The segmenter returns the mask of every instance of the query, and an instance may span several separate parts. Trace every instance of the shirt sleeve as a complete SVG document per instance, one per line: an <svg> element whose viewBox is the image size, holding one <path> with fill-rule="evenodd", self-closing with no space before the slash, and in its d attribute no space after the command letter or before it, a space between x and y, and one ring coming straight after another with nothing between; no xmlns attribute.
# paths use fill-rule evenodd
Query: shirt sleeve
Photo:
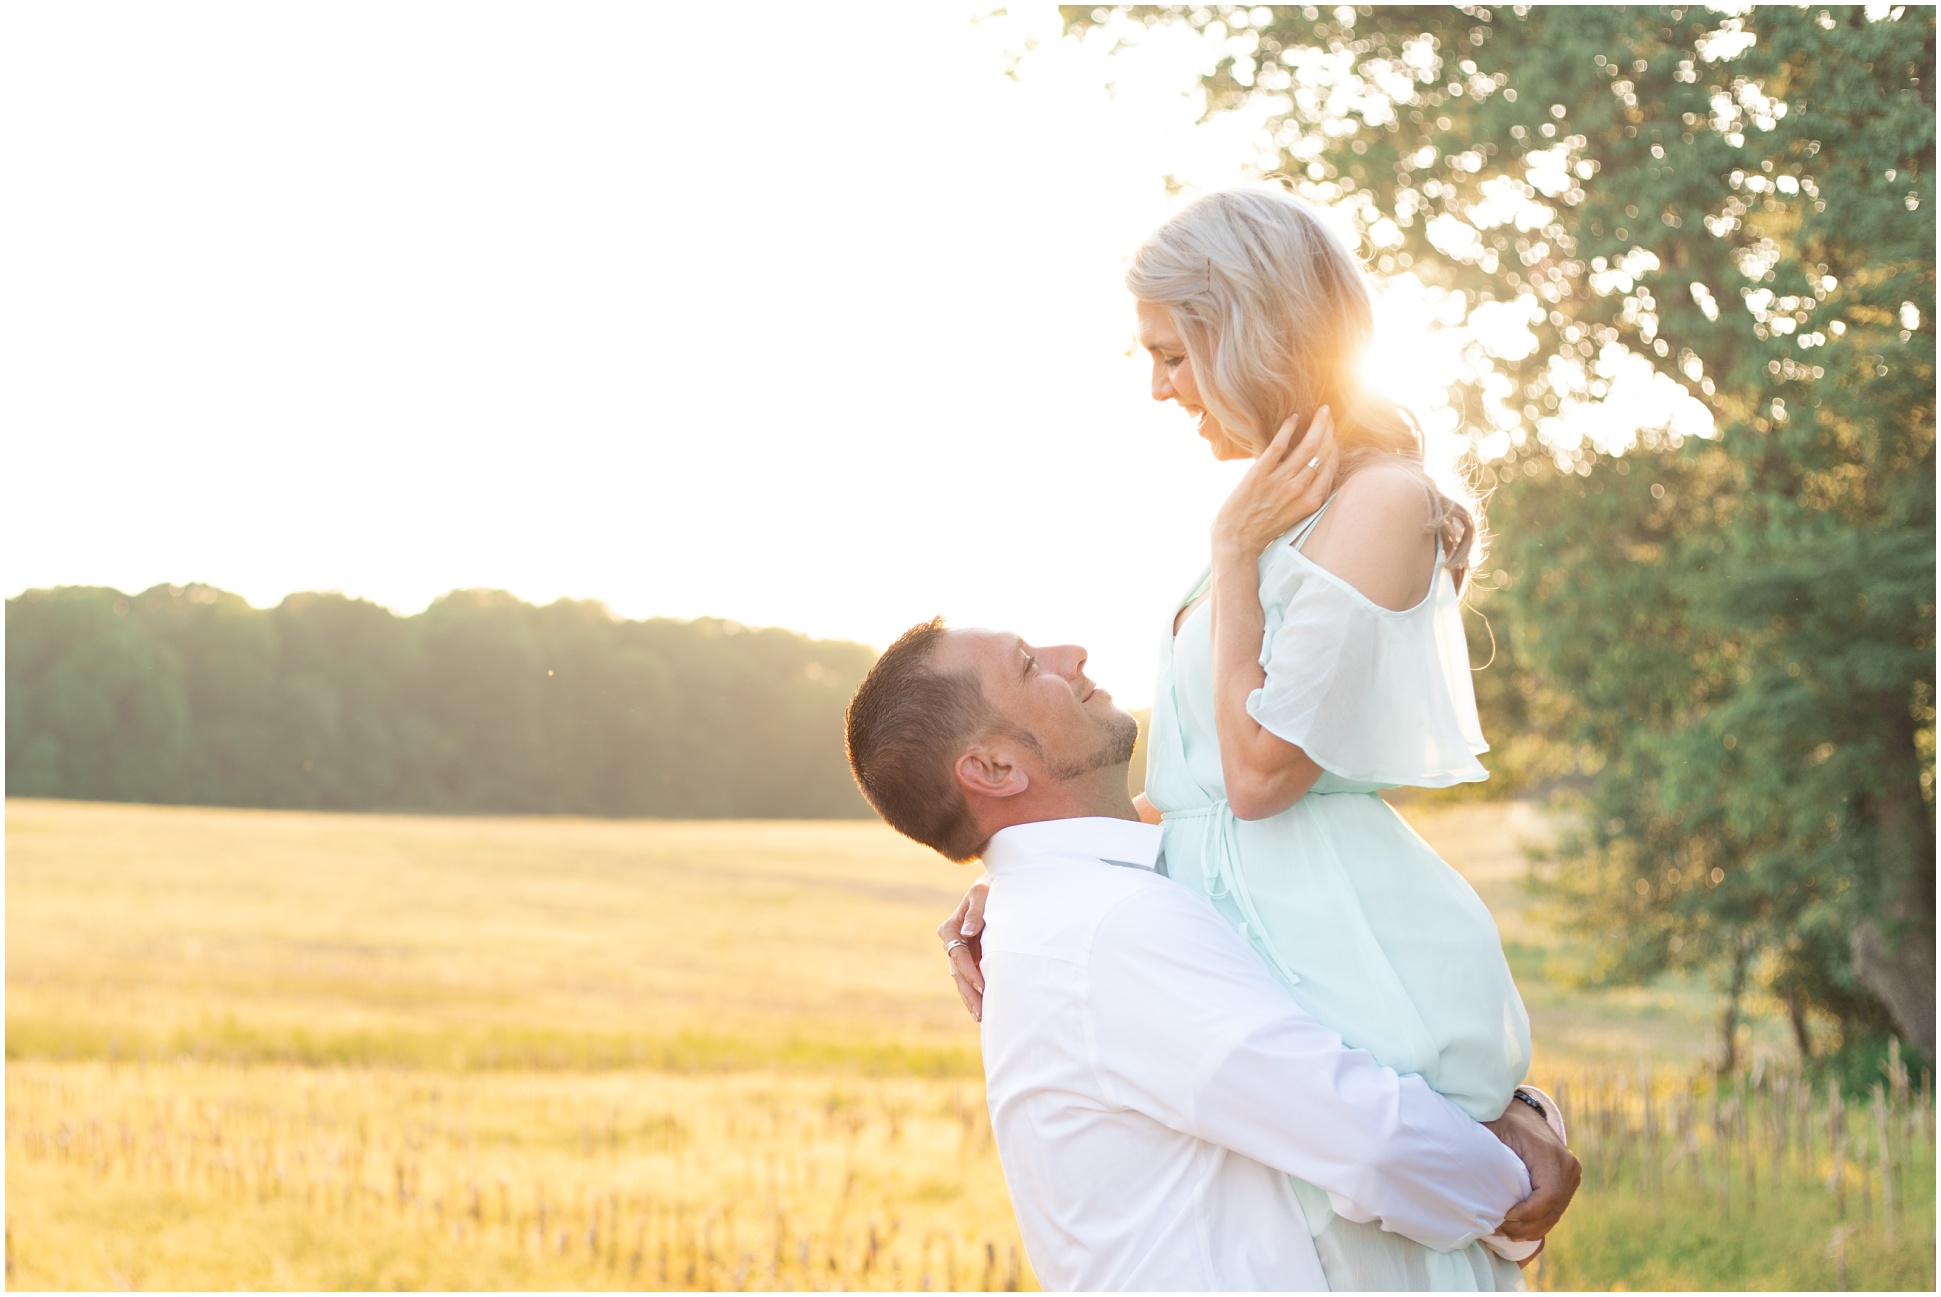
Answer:
<svg viewBox="0 0 1941 1297"><path fill-rule="evenodd" d="M1103 1090L1111 1099L1166 1125L1310 1182L1328 1193L1349 1220L1379 1220L1384 1228L1444 1252L1496 1231L1507 1211L1531 1191L1525 1167L1493 1134L1414 1076L1400 1076L1310 1018L1206 900L1182 888L1154 889L1127 898L1098 927L1090 960L1092 1044Z"/></svg>
<svg viewBox="0 0 1941 1297"><path fill-rule="evenodd" d="M1247 711L1263 728L1300 748L1325 769L1353 781L1438 788L1488 778L1477 754L1488 750L1477 713L1459 598L1446 571L1436 571L1429 596L1418 607L1400 612L1379 608L1346 582L1298 554L1286 554L1263 579L1261 596L1270 629L1260 657L1266 680L1247 700Z"/></svg>

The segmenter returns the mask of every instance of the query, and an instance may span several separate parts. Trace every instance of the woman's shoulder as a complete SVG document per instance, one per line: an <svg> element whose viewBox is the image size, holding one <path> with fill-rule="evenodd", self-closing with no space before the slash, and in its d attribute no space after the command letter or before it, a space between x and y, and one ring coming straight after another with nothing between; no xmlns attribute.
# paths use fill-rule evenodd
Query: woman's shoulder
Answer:
<svg viewBox="0 0 1941 1297"><path fill-rule="evenodd" d="M1428 533L1434 490L1425 470L1398 458L1384 457L1353 471L1339 487L1316 535L1332 521L1335 529L1394 531L1405 535L1413 531Z"/></svg>
<svg viewBox="0 0 1941 1297"><path fill-rule="evenodd" d="M1435 537L1430 525L1431 487L1426 475L1413 465L1397 461L1372 463L1354 472L1343 482L1324 515L1300 549L1306 559L1344 581L1380 608L1401 612L1422 602L1432 578L1435 555Z"/></svg>

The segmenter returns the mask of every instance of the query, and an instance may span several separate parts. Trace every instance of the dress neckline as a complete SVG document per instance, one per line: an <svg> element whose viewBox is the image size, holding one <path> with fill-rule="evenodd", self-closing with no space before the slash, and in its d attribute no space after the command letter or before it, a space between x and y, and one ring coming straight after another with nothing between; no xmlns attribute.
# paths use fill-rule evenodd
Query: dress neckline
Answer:
<svg viewBox="0 0 1941 1297"><path fill-rule="evenodd" d="M1210 593L1211 570L1210 563L1183 600L1176 604L1174 611L1174 623L1168 643L1176 643L1186 625L1199 610L1196 603L1203 607L1206 601L1203 597ZM1297 552L1335 499L1337 494L1331 494L1318 508L1295 527L1288 546ZM1276 543L1269 546L1269 552L1278 547L1278 537ZM1309 560L1310 565L1319 568Z"/></svg>

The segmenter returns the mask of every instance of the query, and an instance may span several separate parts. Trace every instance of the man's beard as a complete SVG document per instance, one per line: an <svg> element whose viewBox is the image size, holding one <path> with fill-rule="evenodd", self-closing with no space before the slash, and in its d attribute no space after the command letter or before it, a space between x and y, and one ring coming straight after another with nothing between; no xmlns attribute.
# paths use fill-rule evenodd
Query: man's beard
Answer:
<svg viewBox="0 0 1941 1297"><path fill-rule="evenodd" d="M1131 716L1120 711L1109 719L1111 730L1106 743L1083 759L1050 768L1048 774L1057 782L1066 782L1106 768L1129 765L1138 737L1138 722Z"/></svg>

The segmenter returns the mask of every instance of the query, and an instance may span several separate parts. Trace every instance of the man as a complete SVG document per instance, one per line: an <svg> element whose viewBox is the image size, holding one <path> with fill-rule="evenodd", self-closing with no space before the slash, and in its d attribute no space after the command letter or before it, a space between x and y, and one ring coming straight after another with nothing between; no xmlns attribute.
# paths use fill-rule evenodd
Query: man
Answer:
<svg viewBox="0 0 1941 1297"><path fill-rule="evenodd" d="M1569 1204L1580 1170L1535 1106L1519 1102L1486 1130L1415 1077L1398 1076L1311 1019L1205 899L1161 876L1158 829L1139 822L1125 784L1137 724L1084 675L1081 648L1035 648L1011 633L945 629L940 619L913 628L885 653L853 696L846 721L850 762L866 797L893 827L959 862L981 856L994 881L984 918L982 1039L993 1128L1022 1234L1041 1283L1053 1289L1325 1289L1326 1283L1290 1174L1326 1190L1336 1211L1446 1251L1500 1229L1512 1239L1541 1239Z"/></svg>

